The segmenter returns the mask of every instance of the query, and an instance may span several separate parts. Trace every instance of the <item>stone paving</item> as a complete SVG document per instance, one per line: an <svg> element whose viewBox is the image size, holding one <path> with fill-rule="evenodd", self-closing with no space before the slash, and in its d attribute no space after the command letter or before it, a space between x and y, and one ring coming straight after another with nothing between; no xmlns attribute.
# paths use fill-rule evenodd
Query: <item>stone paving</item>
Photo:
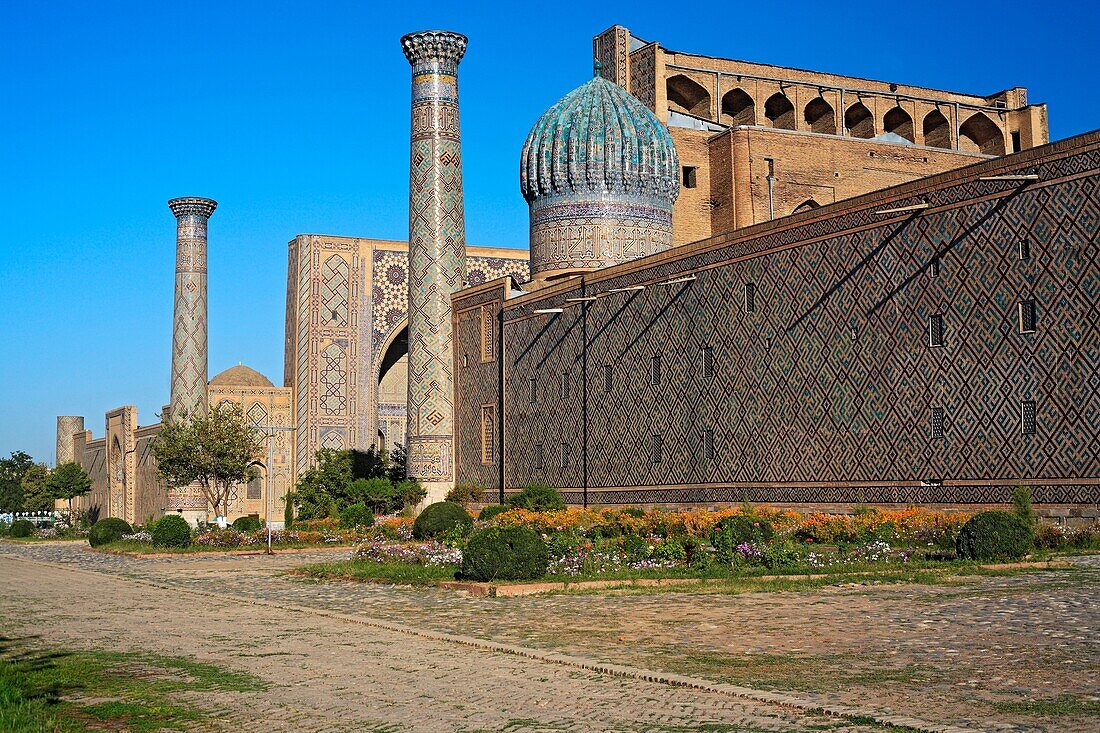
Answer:
<svg viewBox="0 0 1100 733"><path fill-rule="evenodd" d="M849 586L801 592L730 594L682 592L655 594L616 593L489 599L430 589L396 588L371 584L306 582L285 577L286 568L341 557L331 552L273 556L194 556L146 559L102 555L71 544L0 545L0 564L15 556L203 592L217 591L509 643L768 690L783 690L820 705L854 705L871 712L901 714L974 729L1090 731L1100 726L1100 648L1097 641L1100 558L1080 558L1077 568L1019 575L970 579L959 585ZM502 689L529 695L548 674L556 691L562 677L587 674L529 660L505 660L498 654L440 648L437 653L451 660L477 658L466 689L486 690L483 681L500 658ZM661 730L727 719L710 713L705 722L693 717L708 704L664 722L646 719L645 706L627 705L637 716L585 719L583 702L566 717L582 729L638 730ZM801 730L838 721L812 722L782 708L738 708L739 726L760 729ZM454 730L469 724L500 730L527 714L497 699L485 703L478 723L449 718L438 729ZM689 693L675 688L637 690L640 681L604 679L600 683L655 699ZM393 640L396 647L431 656L440 642ZM284 630L284 637L299 637L298 624L323 622L301 618ZM781 722L755 721L761 710L786 716ZM1070 701L1069 713L1055 714L1050 702ZM423 691L434 700L447 695L430 687ZM731 700L702 695L726 706ZM150 592L128 585L137 596ZM403 658L415 667L417 656Z"/></svg>

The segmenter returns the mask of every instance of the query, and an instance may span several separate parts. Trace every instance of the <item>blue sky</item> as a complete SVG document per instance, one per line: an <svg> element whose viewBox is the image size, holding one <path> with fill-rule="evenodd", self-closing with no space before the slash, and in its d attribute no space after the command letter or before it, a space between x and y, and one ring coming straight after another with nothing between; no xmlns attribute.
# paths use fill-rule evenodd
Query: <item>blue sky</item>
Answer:
<svg viewBox="0 0 1100 733"><path fill-rule="evenodd" d="M287 242L298 233L314 232L402 239L407 233L409 68L397 43L402 33L431 27L458 30L471 38L460 72L468 241L473 244L526 247L526 208L518 192L518 158L523 139L540 112L591 75L591 37L616 22L667 48L984 94L1017 85L1028 86L1031 100L1049 103L1052 140L1100 127L1100 101L1090 56L1100 28L1097 3L873 3L855 14L830 3L498 3L225 2L4 3L0 10L0 269L4 273L0 295L0 456L19 449L52 463L56 414L83 414L98 438L106 409L135 403L142 425L153 422L168 393L175 223L165 201L183 195L211 196L221 203L210 224L210 374L244 361L281 384Z"/></svg>

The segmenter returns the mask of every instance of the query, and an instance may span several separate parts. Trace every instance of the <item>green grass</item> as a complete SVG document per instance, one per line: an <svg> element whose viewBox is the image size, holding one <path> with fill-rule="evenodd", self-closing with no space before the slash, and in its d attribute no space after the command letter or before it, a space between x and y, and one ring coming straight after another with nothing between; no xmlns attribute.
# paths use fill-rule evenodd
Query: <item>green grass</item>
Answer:
<svg viewBox="0 0 1100 733"><path fill-rule="evenodd" d="M1067 696L993 703L993 707L999 712L1020 715L1049 716L1100 716L1100 700L1094 699L1085 699Z"/></svg>
<svg viewBox="0 0 1100 733"><path fill-rule="evenodd" d="M170 547L156 547L150 543L131 540L120 540L94 548L95 550L107 553L170 554L185 554L239 552L265 552L267 547L266 540L252 545L233 547L215 547L193 544L186 548ZM352 545L331 544L285 543L274 543L273 548L278 550L289 549L303 549L348 548Z"/></svg>
<svg viewBox="0 0 1100 733"><path fill-rule="evenodd" d="M264 689L266 683L250 675L177 657L95 651L56 651L39 646L35 639L0 637L0 730L9 733L66 733L90 730L124 730L136 733L149 733L162 730L182 730L208 715L182 699L187 692L249 692Z"/></svg>
<svg viewBox="0 0 1100 733"><path fill-rule="evenodd" d="M442 581L454 581L456 569L452 566L428 566L403 563L384 563L362 560L348 561L307 565L290 571L291 575L304 577L317 580L347 580L371 582L386 582L405 585L435 585Z"/></svg>

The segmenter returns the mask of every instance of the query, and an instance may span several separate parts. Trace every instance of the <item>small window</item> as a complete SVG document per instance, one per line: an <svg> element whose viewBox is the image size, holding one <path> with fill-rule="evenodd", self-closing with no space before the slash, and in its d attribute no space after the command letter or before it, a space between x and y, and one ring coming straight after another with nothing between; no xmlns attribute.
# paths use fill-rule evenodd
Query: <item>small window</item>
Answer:
<svg viewBox="0 0 1100 733"><path fill-rule="evenodd" d="M1020 152L1022 149L1021 139L1021 135L1019 131L1013 131L1010 133L1012 150L1013 153Z"/></svg>
<svg viewBox="0 0 1100 733"><path fill-rule="evenodd" d="M609 364L604 366L603 370L604 384L604 393L610 393L613 388L613 366Z"/></svg>
<svg viewBox="0 0 1100 733"><path fill-rule="evenodd" d="M538 385L537 378L531 377L529 381L529 388L530 392L529 397L530 404L537 404L538 400Z"/></svg>
<svg viewBox="0 0 1100 733"><path fill-rule="evenodd" d="M570 395L570 377L568 372L563 372L561 376L560 391L561 399L568 399Z"/></svg>
<svg viewBox="0 0 1100 733"><path fill-rule="evenodd" d="M481 406L481 459L483 465L488 465L493 463L493 443L495 416L495 409L493 404Z"/></svg>
<svg viewBox="0 0 1100 733"><path fill-rule="evenodd" d="M562 442L560 446L560 466L563 470L568 467L570 462L570 447L568 443Z"/></svg>
<svg viewBox="0 0 1100 733"><path fill-rule="evenodd" d="M746 313L751 313L755 312L756 306L756 284L751 282L745 284L744 305L744 309Z"/></svg>
<svg viewBox="0 0 1100 733"><path fill-rule="evenodd" d="M928 326L928 332L929 346L934 348L937 347L944 347L945 343L944 322L942 314L937 314L929 317Z"/></svg>
<svg viewBox="0 0 1100 733"><path fill-rule="evenodd" d="M1027 239L1019 241L1018 246L1018 258L1022 261L1030 260L1030 243Z"/></svg>
<svg viewBox="0 0 1100 733"><path fill-rule="evenodd" d="M469 366L469 359L468 354L463 354L462 359L462 367L465 368Z"/></svg>
<svg viewBox="0 0 1100 733"><path fill-rule="evenodd" d="M942 439L944 436L944 408L940 407L933 407L931 411L931 433L933 439Z"/></svg>
<svg viewBox="0 0 1100 733"><path fill-rule="evenodd" d="M714 458L714 429L707 429L702 432L701 440L702 444L702 457L705 462L711 462Z"/></svg>
<svg viewBox="0 0 1100 733"><path fill-rule="evenodd" d="M683 184L684 188L697 188L697 166L683 166L682 171Z"/></svg>
<svg viewBox="0 0 1100 733"><path fill-rule="evenodd" d="M1036 402L1033 400L1025 400L1021 402L1021 426L1023 435L1032 435L1036 434Z"/></svg>
<svg viewBox="0 0 1100 733"><path fill-rule="evenodd" d="M709 346L704 346L701 351L701 375L704 380L709 380L713 378L713 347Z"/></svg>
<svg viewBox="0 0 1100 733"><path fill-rule="evenodd" d="M1019 303L1019 312L1018 316L1020 333L1034 333L1036 330L1036 306L1034 300L1024 300Z"/></svg>
<svg viewBox="0 0 1100 733"><path fill-rule="evenodd" d="M662 373L661 354L656 354L651 357L650 382L651 386L658 386L661 382Z"/></svg>
<svg viewBox="0 0 1100 733"><path fill-rule="evenodd" d="M663 462L663 435L659 433L653 433L651 437L651 462L654 464L658 464Z"/></svg>
<svg viewBox="0 0 1100 733"><path fill-rule="evenodd" d="M929 266L929 278L938 278L940 275L940 262L938 258L931 259Z"/></svg>
<svg viewBox="0 0 1100 733"><path fill-rule="evenodd" d="M495 356L494 341L493 315L489 306L482 306L480 310L480 339L481 349L480 360L483 362L493 361Z"/></svg>
<svg viewBox="0 0 1100 733"><path fill-rule="evenodd" d="M258 500L262 498L262 492L263 478L261 469L253 466L254 474L248 479L246 495L248 500Z"/></svg>
<svg viewBox="0 0 1100 733"><path fill-rule="evenodd" d="M544 468L544 443L536 443L533 448L533 467L536 469L540 469Z"/></svg>

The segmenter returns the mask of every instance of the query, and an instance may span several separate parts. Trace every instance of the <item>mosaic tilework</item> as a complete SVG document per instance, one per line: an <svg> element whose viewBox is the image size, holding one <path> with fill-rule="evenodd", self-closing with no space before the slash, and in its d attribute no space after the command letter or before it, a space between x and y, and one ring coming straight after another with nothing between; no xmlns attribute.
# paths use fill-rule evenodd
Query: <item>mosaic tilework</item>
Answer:
<svg viewBox="0 0 1100 733"><path fill-rule="evenodd" d="M655 87L657 75L656 66L656 56L658 47L657 43L650 43L630 53L630 92L642 102L651 111L657 112Z"/></svg>
<svg viewBox="0 0 1100 733"><path fill-rule="evenodd" d="M520 188L530 207L532 277L551 276L564 271L605 267L669 248L672 241L672 206L679 192L679 165L676 149L668 132L651 111L620 86L598 75L565 96L540 118L529 133L521 155Z"/></svg>
<svg viewBox="0 0 1100 733"><path fill-rule="evenodd" d="M170 417L197 414L206 409L207 362L207 222L218 204L213 200L192 197L169 200L169 206L177 220L176 262L170 412Z"/></svg>
<svg viewBox="0 0 1100 733"><path fill-rule="evenodd" d="M55 456L57 465L77 460L74 450L73 436L84 431L84 418L80 416L58 416L56 424L56 449Z"/></svg>
<svg viewBox="0 0 1100 733"><path fill-rule="evenodd" d="M626 28L619 26L614 26L593 39L593 55L601 64L601 75L607 80L625 87L631 77L629 71L631 59L629 55L630 34Z"/></svg>
<svg viewBox="0 0 1100 733"><path fill-rule="evenodd" d="M505 331L506 485L512 489L539 479L578 492L585 478L575 466L560 467L557 442L566 443L576 458L586 457L591 502L781 501L978 503L1003 501L1017 480L1030 483L1040 503L1098 503L1100 491L1100 134L898 188L886 196L750 229L622 270L617 277L596 276L588 287L599 292L642 282L645 291L610 295L558 315L533 314L582 294L579 281L549 288L543 296L507 306ZM979 173L1036 172L1042 182L1031 186L977 181ZM1026 298L1038 302L1037 332L1019 334L1017 304ZM944 314L946 347L927 347L927 318ZM566 398L556 391L561 372L581 375L587 357L587 375ZM931 206L920 214L876 215L877 210L921 201ZM1021 403L1036 401L1036 435L1023 433ZM933 406L945 409L944 438L931 438L930 416ZM663 435L661 462L650 460L652 433ZM656 353L662 356L661 379L654 384L648 366ZM714 430L714 459L703 456L704 434ZM744 294L748 283L755 285L755 308L747 313ZM462 436L477 431L461 403ZM663 286L653 284L686 273L696 280ZM535 378L540 402L528 407L531 378ZM714 358L709 376L701 366L705 346ZM587 383L587 442L580 394ZM1018 243L1030 242L1030 259L1020 260ZM612 367L611 391L604 392L607 365Z"/></svg>
<svg viewBox="0 0 1100 733"><path fill-rule="evenodd" d="M450 295L461 287L465 277L465 238L457 75L458 64L465 52L467 39L456 33L431 31L405 35L400 41L413 73L410 179L409 285L408 466L410 475L428 482L445 482L453 480L453 390Z"/></svg>

